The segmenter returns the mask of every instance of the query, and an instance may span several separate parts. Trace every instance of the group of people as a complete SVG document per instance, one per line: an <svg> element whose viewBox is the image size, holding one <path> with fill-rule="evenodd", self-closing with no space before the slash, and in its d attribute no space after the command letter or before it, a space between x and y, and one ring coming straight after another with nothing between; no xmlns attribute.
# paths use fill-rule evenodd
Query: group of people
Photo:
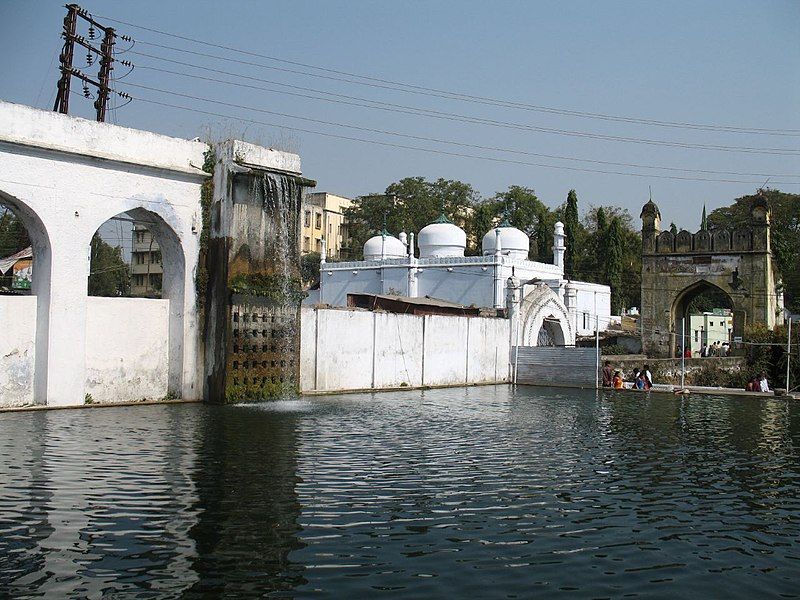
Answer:
<svg viewBox="0 0 800 600"><path fill-rule="evenodd" d="M602 370L602 388L622 389L626 388L624 376L620 370L614 370L611 366L610 361L606 361ZM652 389L653 381L649 367L646 363L641 369L636 368L633 373L631 389L644 390Z"/></svg>
<svg viewBox="0 0 800 600"><path fill-rule="evenodd" d="M746 384L745 391L756 392L770 392L770 391L766 375L766 373L762 371L761 373L752 377Z"/></svg>
<svg viewBox="0 0 800 600"><path fill-rule="evenodd" d="M726 357L730 355L730 346L728 342L715 341L712 345L703 345L700 350L700 357ZM690 353L687 357L691 357Z"/></svg>

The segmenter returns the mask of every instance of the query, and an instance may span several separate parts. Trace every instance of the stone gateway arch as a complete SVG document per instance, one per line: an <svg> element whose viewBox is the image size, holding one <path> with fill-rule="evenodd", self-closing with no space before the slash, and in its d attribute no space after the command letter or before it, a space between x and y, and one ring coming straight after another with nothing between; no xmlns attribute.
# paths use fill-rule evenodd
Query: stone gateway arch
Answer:
<svg viewBox="0 0 800 600"><path fill-rule="evenodd" d="M651 199L642 207L642 273L641 290L642 306L640 326L644 351L650 357L673 357L679 355L681 327L692 300L704 293L710 293L733 313L733 337L743 336L747 324L762 323L771 328L777 323L782 304L778 274L772 254L770 236L770 209L766 199L760 193L751 204L749 224L733 230L721 229L708 230L704 227L696 233L682 230L674 234L669 230L660 231L661 216L659 208Z"/></svg>

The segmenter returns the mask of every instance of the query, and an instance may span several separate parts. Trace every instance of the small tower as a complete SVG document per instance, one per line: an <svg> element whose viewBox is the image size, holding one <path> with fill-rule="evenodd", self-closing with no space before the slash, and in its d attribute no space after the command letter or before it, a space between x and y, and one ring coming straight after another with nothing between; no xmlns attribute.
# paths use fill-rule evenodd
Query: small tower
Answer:
<svg viewBox="0 0 800 600"><path fill-rule="evenodd" d="M554 243L553 247L554 263L555 266L559 267L563 275L565 266L564 263L564 257L566 248L565 243L565 239L564 224L559 221L555 223L554 232Z"/></svg>
<svg viewBox="0 0 800 600"><path fill-rule="evenodd" d="M770 221L771 213L768 201L763 190L759 190L751 205L750 212L753 234L753 250L767 252L771 252L770 227Z"/></svg>
<svg viewBox="0 0 800 600"><path fill-rule="evenodd" d="M660 231L661 214L659 208L653 201L652 196L643 207L640 214L642 221L642 235L643 253L648 254L656 253L656 239Z"/></svg>

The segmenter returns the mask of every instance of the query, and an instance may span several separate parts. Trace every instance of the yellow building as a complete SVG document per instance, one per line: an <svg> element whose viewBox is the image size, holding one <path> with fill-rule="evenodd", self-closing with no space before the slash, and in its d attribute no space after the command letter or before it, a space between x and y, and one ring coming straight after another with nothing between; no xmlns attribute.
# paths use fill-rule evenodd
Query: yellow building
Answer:
<svg viewBox="0 0 800 600"><path fill-rule="evenodd" d="M301 253L321 252L323 237L326 241L327 247L327 258L334 260L339 259L343 245L348 241L347 221L342 212L353 204L350 199L325 192L306 193L301 211L302 224L301 241Z"/></svg>

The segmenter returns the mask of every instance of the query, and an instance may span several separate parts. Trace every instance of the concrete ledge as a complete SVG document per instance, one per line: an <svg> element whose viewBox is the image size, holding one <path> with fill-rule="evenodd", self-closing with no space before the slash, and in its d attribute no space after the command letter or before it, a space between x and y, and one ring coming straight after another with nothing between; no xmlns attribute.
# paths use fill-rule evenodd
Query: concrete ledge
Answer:
<svg viewBox="0 0 800 600"><path fill-rule="evenodd" d="M510 382L500 381L502 382L484 382L465 384L466 383L454 384L415 386L392 387L378 388L367 388L343 390L309 390L301 392L301 396L323 396L352 394L390 392L405 391L422 391L432 389L439 389L456 388L507 385L511 385Z"/></svg>
<svg viewBox="0 0 800 600"><path fill-rule="evenodd" d="M0 408L0 413L47 410L66 410L70 409L103 408L151 405L178 404L201 403L203 402L199 400L171 399L173 400L146 400L108 403L101 403L70 405L59 406L57 405L34 405L4 408Z"/></svg>
<svg viewBox="0 0 800 600"><path fill-rule="evenodd" d="M7 102L0 101L0 141L54 151L103 159L124 163L190 174L200 177L208 176L202 169L207 144L109 124Z"/></svg>

